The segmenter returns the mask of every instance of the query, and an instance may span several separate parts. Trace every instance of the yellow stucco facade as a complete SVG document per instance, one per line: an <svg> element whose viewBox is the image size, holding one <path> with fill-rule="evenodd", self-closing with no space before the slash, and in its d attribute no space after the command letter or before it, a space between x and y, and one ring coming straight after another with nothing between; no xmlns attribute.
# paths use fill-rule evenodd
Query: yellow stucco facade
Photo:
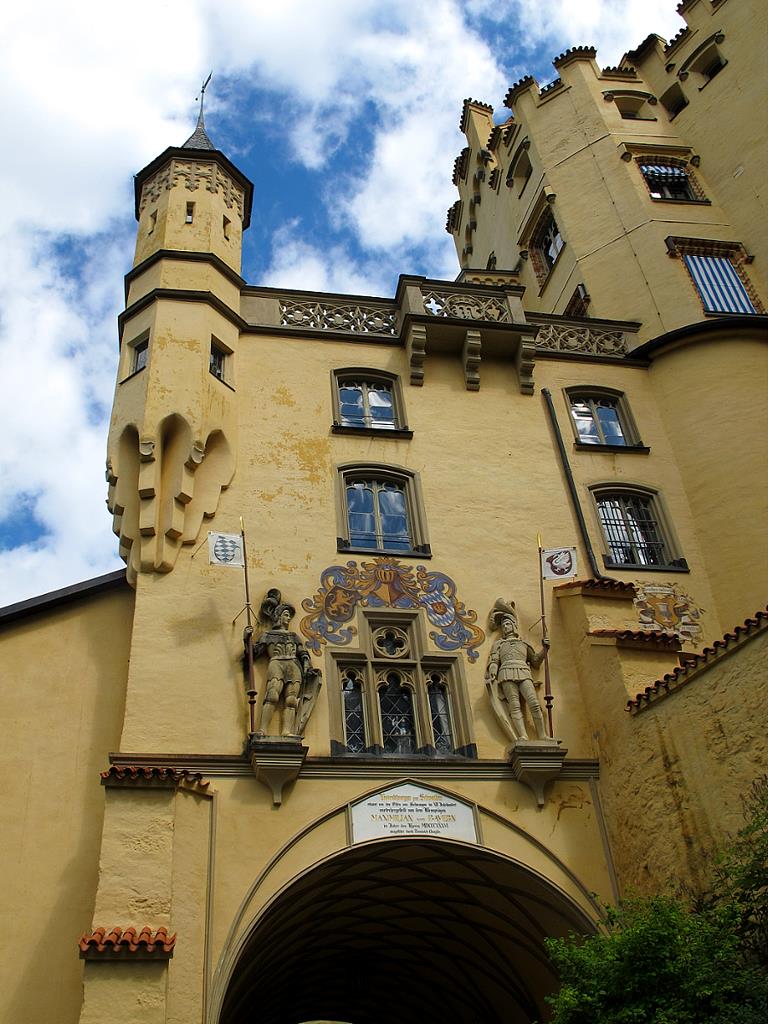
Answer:
<svg viewBox="0 0 768 1024"><path fill-rule="evenodd" d="M768 472L761 438L768 415L764 290L752 190L758 153L745 143L744 171L732 180L703 121L716 109L747 137L728 76L753 59L743 4L697 0L682 9L692 28L667 48L654 36L614 69L600 70L589 50L569 51L556 62L562 81L544 92L528 79L509 90L514 119L496 129L484 104L464 104L468 151L455 174L461 198L451 217L463 270L455 283L403 276L391 299L251 287L240 276L240 242L250 214L251 184L202 134L160 156L136 177L137 248L120 325L121 350L108 449L109 506L127 572L1 611L6 711L4 835L9 836L0 1020L92 1024L114 1016L147 1024L299 1024L311 1021L545 1021L554 979L542 938L601 927L600 902L672 885L705 886L714 849L739 823L739 796L768 762L765 679ZM487 675L505 656L489 613L501 597L527 643L534 683L543 682L538 533L545 548L574 547L578 573L543 583L550 647L552 734L512 743L507 690ZM279 739L291 677L285 674L273 728L263 737L249 719L243 569L226 563L244 518L254 630L254 723L282 665L306 651L299 700L307 725ZM726 243L689 251L703 260L733 260L727 300L748 277L752 310L703 310L706 266L664 246L666 236ZM655 202L636 157L650 153L705 189L707 201ZM670 122L671 85L686 89L722 50L727 62ZM564 240L548 271L532 251L544 218L554 215ZM270 588L293 614L289 627L258 616ZM579 283L591 301L564 312ZM228 535L212 561L206 534Z"/></svg>

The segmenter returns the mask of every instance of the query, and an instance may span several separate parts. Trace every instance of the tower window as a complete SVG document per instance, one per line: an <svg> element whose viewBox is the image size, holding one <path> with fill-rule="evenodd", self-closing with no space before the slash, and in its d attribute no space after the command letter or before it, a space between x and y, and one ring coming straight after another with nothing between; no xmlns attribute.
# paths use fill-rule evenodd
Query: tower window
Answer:
<svg viewBox="0 0 768 1024"><path fill-rule="evenodd" d="M660 98L660 102L667 112L670 118L673 119L688 105L688 101L679 83L673 83L664 93Z"/></svg>
<svg viewBox="0 0 768 1024"><path fill-rule="evenodd" d="M131 373L135 373L145 368L148 361L148 338L138 342L133 345L133 352Z"/></svg>
<svg viewBox="0 0 768 1024"><path fill-rule="evenodd" d="M225 240L230 240L230 229L231 223L230 219L223 215L222 222L223 233Z"/></svg>
<svg viewBox="0 0 768 1024"><path fill-rule="evenodd" d="M194 214L194 210L195 204L191 202L186 203L185 223L189 224L193 223Z"/></svg>
<svg viewBox="0 0 768 1024"><path fill-rule="evenodd" d="M662 521L660 500L654 492L622 488L597 490L595 494L598 516L608 549L605 558L606 567L635 567L688 569L684 559L674 556L669 532Z"/></svg>
<svg viewBox="0 0 768 1024"><path fill-rule="evenodd" d="M148 234L152 234L155 229L157 221L157 210L153 210L150 214L149 219Z"/></svg>
<svg viewBox="0 0 768 1024"><path fill-rule="evenodd" d="M540 284L543 285L551 272L565 244L553 215L548 208L541 217L531 236L530 245L530 253L534 271Z"/></svg>
<svg viewBox="0 0 768 1024"><path fill-rule="evenodd" d="M741 243L670 236L665 240L670 257L680 257L701 300L704 311L711 314L747 314L764 313L764 308L745 270L745 264L750 261Z"/></svg>
<svg viewBox="0 0 768 1024"><path fill-rule="evenodd" d="M226 382L227 370L227 364L230 353L214 340L212 338L210 351L209 370L212 375L222 382Z"/></svg>

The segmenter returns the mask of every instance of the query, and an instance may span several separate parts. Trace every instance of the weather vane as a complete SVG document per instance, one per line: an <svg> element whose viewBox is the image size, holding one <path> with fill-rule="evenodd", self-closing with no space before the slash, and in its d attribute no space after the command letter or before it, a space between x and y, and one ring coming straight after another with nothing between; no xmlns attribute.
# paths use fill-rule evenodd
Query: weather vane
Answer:
<svg viewBox="0 0 768 1024"><path fill-rule="evenodd" d="M199 96L195 98L200 101L200 108L198 122L199 124L204 125L204 114L203 112L205 91L212 78L212 70L202 84Z"/></svg>

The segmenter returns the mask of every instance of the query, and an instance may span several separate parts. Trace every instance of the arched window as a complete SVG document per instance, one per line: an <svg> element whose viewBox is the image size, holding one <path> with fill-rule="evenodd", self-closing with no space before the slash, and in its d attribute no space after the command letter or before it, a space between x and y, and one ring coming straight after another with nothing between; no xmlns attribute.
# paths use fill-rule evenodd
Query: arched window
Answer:
<svg viewBox="0 0 768 1024"><path fill-rule="evenodd" d="M366 433L375 432L380 436L412 437L405 419L402 393L398 376L383 370L367 368L346 368L333 371L332 379L334 416L333 421L334 432L349 433Z"/></svg>
<svg viewBox="0 0 768 1024"><path fill-rule="evenodd" d="M338 510L339 525L338 544L339 550L429 556L431 552L426 535L425 519L417 475L411 471L377 464L340 467L337 493L339 497Z"/></svg>
<svg viewBox="0 0 768 1024"><path fill-rule="evenodd" d="M383 747L385 753L400 754L416 753L418 745L414 709L413 692L411 686L407 685L403 675L397 671L390 671L385 674L383 682L379 685L378 690Z"/></svg>
<svg viewBox="0 0 768 1024"><path fill-rule="evenodd" d="M341 671L341 682L344 710L344 736L347 749L352 752L358 753L364 751L366 747L366 736L364 706L363 681L361 674L356 668L347 668Z"/></svg>
<svg viewBox="0 0 768 1024"><path fill-rule="evenodd" d="M427 757L476 757L476 749L471 737L471 720L460 657L428 651L422 616L419 612L393 609L378 609L363 611L357 620L360 649L351 651L347 649L330 652L335 667L330 684L338 687L338 696L331 700L332 753L347 755Z"/></svg>
<svg viewBox="0 0 768 1024"><path fill-rule="evenodd" d="M577 445L629 448L642 447L641 441L624 393L617 390L600 387L590 387L578 386L565 389L569 408L576 438Z"/></svg>

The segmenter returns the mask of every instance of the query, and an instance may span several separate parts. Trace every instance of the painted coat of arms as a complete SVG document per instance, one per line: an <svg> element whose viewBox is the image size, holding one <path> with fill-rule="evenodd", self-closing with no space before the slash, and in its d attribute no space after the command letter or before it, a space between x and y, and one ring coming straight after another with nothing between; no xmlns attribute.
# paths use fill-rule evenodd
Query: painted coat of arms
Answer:
<svg viewBox="0 0 768 1024"><path fill-rule="evenodd" d="M442 651L454 651L464 648L471 663L478 659L478 648L484 639L484 632L476 625L477 613L469 609L457 598L455 581L441 572L430 572L423 566L412 567L403 564L396 558L379 557L367 562L348 561L345 565L330 566L322 572L319 590L312 599L304 599L301 606L308 613L300 623L301 632L308 640L307 647L318 655L323 644L347 645L358 631L351 622L358 607L424 608L429 622L436 628L429 633L430 638Z"/></svg>

